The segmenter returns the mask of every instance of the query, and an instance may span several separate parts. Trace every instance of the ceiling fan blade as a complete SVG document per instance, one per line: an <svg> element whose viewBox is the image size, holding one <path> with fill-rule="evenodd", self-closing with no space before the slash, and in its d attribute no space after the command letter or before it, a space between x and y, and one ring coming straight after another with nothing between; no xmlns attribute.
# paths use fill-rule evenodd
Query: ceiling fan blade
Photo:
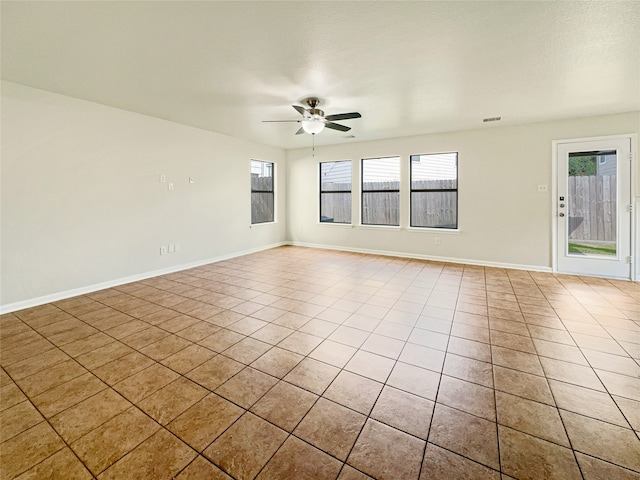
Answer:
<svg viewBox="0 0 640 480"><path fill-rule="evenodd" d="M295 134L295 135L299 135L305 133L304 129L301 127Z"/></svg>
<svg viewBox="0 0 640 480"><path fill-rule="evenodd" d="M350 112L352 113L347 113L337 114L325 116L325 119L329 121L340 120L350 119L357 118L361 118L361 114L357 112Z"/></svg>
<svg viewBox="0 0 640 480"><path fill-rule="evenodd" d="M344 132L351 130L351 127L349 127L342 125L330 122L326 122L325 125L326 128L337 130Z"/></svg>
<svg viewBox="0 0 640 480"><path fill-rule="evenodd" d="M299 113L304 116L306 113L306 109L300 106L294 105L291 106Z"/></svg>
<svg viewBox="0 0 640 480"><path fill-rule="evenodd" d="M302 121L300 120L263 120L262 123L274 123L291 122L299 123Z"/></svg>

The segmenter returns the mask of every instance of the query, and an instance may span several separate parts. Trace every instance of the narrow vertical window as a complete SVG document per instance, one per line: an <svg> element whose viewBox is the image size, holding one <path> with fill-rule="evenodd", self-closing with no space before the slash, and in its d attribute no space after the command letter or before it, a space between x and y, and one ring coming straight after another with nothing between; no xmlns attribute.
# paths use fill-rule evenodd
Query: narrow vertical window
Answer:
<svg viewBox="0 0 640 480"><path fill-rule="evenodd" d="M335 161L333 162L324 162L320 163L320 222L344 223L351 224L351 210L352 170L351 161Z"/></svg>
<svg viewBox="0 0 640 480"><path fill-rule="evenodd" d="M251 224L265 223L274 221L274 184L273 180L274 174L274 164L269 162L251 160Z"/></svg>
<svg viewBox="0 0 640 480"><path fill-rule="evenodd" d="M400 157L388 157L384 158L362 159L362 225L382 225L399 226L399 204L400 196L399 192L400 178Z"/></svg>
<svg viewBox="0 0 640 480"><path fill-rule="evenodd" d="M411 226L450 229L456 229L458 224L457 218L458 176L458 152L449 153L417 155L411 155L410 160L411 192Z"/></svg>

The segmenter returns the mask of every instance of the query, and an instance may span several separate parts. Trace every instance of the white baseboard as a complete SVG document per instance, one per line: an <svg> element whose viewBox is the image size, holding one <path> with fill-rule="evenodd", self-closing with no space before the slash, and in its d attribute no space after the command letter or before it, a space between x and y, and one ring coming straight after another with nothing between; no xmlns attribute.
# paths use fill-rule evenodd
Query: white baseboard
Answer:
<svg viewBox="0 0 640 480"><path fill-rule="evenodd" d="M534 265L526 265L474 260L470 259L453 258L429 255L380 250L365 249L331 245L315 244L293 241L295 242L288 242L289 245L295 246L324 249L334 250L377 255L416 259L459 264L521 270L525 270L548 273L552 272L551 267L546 267Z"/></svg>
<svg viewBox="0 0 640 480"><path fill-rule="evenodd" d="M281 242L252 249L232 253L185 264L178 265L121 278L115 279L100 283L69 290L58 292L43 296L27 300L4 305L0 305L0 314L9 313L15 311L42 305L114 287L158 276L177 272L246 255L290 244L289 242Z"/></svg>

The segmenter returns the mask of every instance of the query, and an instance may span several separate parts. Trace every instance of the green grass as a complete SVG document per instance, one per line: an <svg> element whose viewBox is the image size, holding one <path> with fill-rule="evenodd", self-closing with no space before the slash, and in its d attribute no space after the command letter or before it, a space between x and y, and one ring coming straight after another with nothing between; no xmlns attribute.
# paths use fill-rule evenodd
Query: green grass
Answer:
<svg viewBox="0 0 640 480"><path fill-rule="evenodd" d="M616 244L607 245L603 245L597 246L593 244L574 243L570 242L569 245L569 253L573 253L589 255L603 255L616 256Z"/></svg>

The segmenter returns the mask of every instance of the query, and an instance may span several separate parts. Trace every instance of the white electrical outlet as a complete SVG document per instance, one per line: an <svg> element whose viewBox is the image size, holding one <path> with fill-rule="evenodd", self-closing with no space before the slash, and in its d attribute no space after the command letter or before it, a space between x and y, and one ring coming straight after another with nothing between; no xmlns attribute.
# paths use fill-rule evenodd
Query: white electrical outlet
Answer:
<svg viewBox="0 0 640 480"><path fill-rule="evenodd" d="M541 184L537 186L537 191L542 193L544 192L548 192L548 185L546 184Z"/></svg>
<svg viewBox="0 0 640 480"><path fill-rule="evenodd" d="M167 247L165 246L161 246L160 249L160 255L166 255L167 253Z"/></svg>
<svg viewBox="0 0 640 480"><path fill-rule="evenodd" d="M195 183L195 179L193 177L189 177L189 182L190 184L194 184Z"/></svg>
<svg viewBox="0 0 640 480"><path fill-rule="evenodd" d="M159 178L160 183L165 183L166 181L166 175L162 174L161 175L160 173Z"/></svg>

